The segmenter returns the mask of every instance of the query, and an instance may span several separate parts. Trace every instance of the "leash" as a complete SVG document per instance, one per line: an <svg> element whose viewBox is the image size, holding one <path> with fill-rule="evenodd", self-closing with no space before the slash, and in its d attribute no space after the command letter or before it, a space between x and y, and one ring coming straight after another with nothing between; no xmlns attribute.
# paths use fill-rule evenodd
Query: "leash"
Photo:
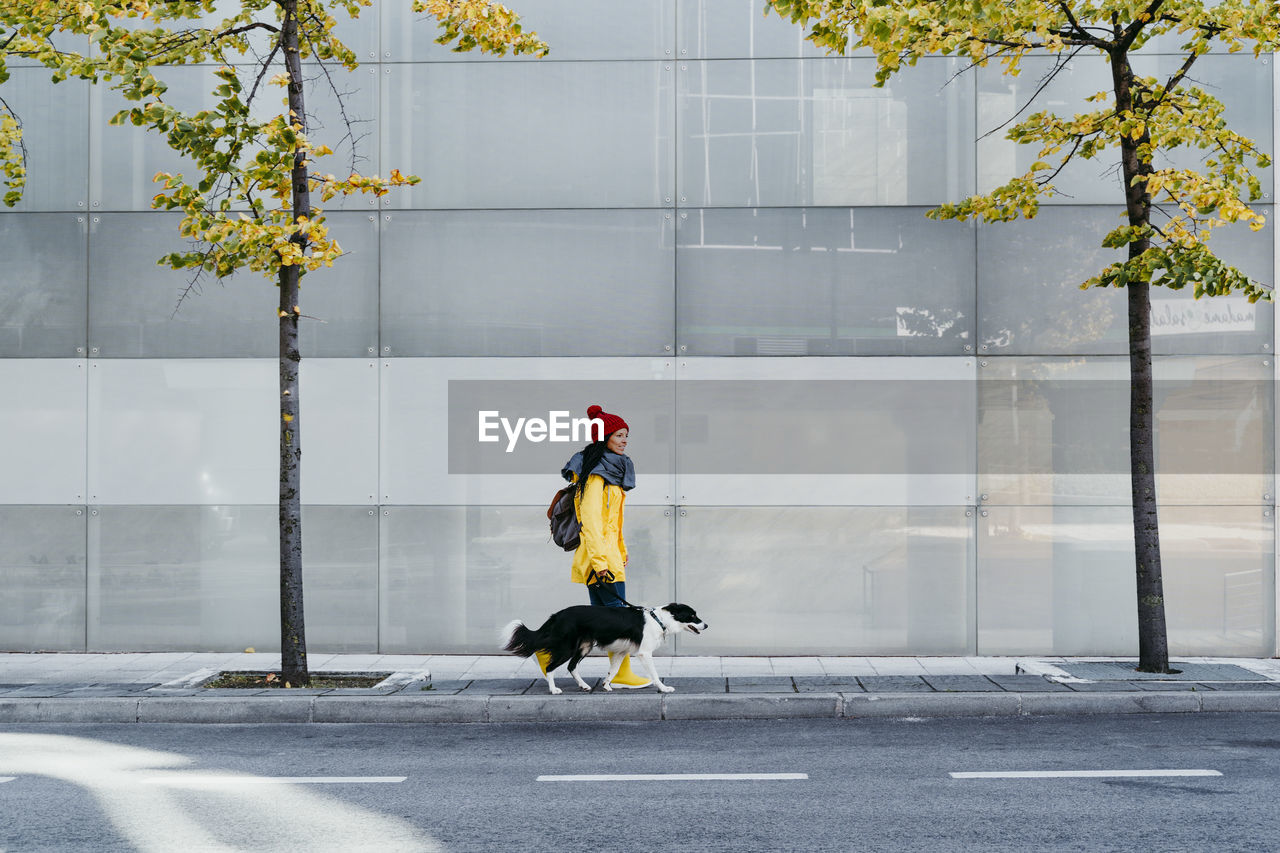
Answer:
<svg viewBox="0 0 1280 853"><path fill-rule="evenodd" d="M601 579L593 571L592 575L598 579L596 584L588 584L588 586L594 589L607 591L613 598L621 603L626 607L630 609L645 611L658 625L665 640L667 634L668 628L656 614L655 609L633 604L627 601L614 590L611 585L606 587L606 582Z"/></svg>

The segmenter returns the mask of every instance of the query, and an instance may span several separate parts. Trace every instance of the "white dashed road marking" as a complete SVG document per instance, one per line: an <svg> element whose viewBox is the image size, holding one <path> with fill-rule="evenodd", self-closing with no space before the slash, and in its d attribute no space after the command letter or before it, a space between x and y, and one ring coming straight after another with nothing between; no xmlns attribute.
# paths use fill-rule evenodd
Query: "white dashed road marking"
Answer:
<svg viewBox="0 0 1280 853"><path fill-rule="evenodd" d="M724 773L720 774L670 773L668 774L589 774L567 775L542 775L537 777L538 782L600 782L623 781L764 781L787 780L807 780L809 775L802 773Z"/></svg>
<svg viewBox="0 0 1280 853"><path fill-rule="evenodd" d="M1024 778L1040 779L1045 778L1098 778L1141 777L1215 777L1223 775L1218 771L1205 769L1152 769L1150 770L1101 770L1025 771L971 772L951 772L950 777L957 779L1001 779Z"/></svg>
<svg viewBox="0 0 1280 853"><path fill-rule="evenodd" d="M230 776L183 774L166 774L144 777L140 781L145 783L178 787L224 785L285 784L355 784L378 783L399 783L405 781L408 777L400 776L374 777L353 776L349 777L332 776L298 777Z"/></svg>
<svg viewBox="0 0 1280 853"><path fill-rule="evenodd" d="M0 777L0 783L8 782L13 781L17 777Z"/></svg>

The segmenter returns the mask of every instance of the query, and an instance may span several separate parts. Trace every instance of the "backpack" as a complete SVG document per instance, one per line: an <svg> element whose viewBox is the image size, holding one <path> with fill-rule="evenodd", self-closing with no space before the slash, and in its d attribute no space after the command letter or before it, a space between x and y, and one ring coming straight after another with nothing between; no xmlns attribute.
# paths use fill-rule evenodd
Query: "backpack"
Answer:
<svg viewBox="0 0 1280 853"><path fill-rule="evenodd" d="M575 551L579 545L581 525L577 518L574 502L575 485L571 484L556 492L547 511L550 527L552 541L566 551Z"/></svg>

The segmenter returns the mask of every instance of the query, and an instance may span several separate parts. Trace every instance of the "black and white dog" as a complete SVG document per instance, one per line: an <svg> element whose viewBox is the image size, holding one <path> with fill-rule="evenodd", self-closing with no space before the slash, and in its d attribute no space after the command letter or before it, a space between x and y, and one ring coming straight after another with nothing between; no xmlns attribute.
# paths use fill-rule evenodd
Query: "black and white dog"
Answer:
<svg viewBox="0 0 1280 853"><path fill-rule="evenodd" d="M610 670L602 685L605 691L613 690L611 683L627 654L632 655L643 663L650 678L660 692L669 693L675 690L660 680L651 656L673 631L687 631L697 635L708 627L690 606L673 602L661 608L653 609L633 607L572 606L552 614L537 631L529 629L520 619L506 625L501 638L504 650L526 658L540 651L550 656L546 663L546 677L550 693L559 695L562 691L554 683L553 671L568 661L568 671L583 691L592 689L576 672L578 664L595 646L612 654Z"/></svg>

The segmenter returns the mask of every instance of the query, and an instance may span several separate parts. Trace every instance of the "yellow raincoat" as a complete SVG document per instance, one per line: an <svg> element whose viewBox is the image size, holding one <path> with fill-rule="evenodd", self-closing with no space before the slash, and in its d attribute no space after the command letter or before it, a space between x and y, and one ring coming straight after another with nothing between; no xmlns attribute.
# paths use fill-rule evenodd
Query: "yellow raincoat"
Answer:
<svg viewBox="0 0 1280 853"><path fill-rule="evenodd" d="M575 552L571 572L571 581L586 584L592 571L610 581L625 581L624 565L628 556L622 533L625 493L621 487L607 483L598 474L591 474L581 493L575 492L575 509L581 525L580 543ZM612 573L612 577L606 576L605 571Z"/></svg>

